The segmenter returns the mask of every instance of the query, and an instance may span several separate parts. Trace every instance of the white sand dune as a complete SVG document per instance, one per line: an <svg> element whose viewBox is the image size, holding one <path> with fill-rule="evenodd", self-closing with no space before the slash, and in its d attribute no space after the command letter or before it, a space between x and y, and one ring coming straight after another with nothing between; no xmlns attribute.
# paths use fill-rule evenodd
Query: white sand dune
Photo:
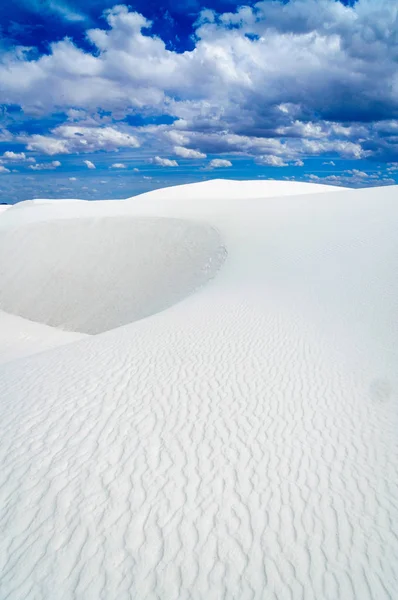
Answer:
<svg viewBox="0 0 398 600"><path fill-rule="evenodd" d="M215 275L224 258L224 251L217 232L210 227L175 219L106 217L97 219L66 219L35 223L3 232L0 241L0 304L3 310L43 323L71 331L95 334L129 323L159 311L174 303Z"/></svg>
<svg viewBox="0 0 398 600"><path fill-rule="evenodd" d="M31 203L5 211L0 220L1 257L0 308L25 315L33 301L37 306L31 316L47 325L37 325L37 345L12 349L18 358L0 366L0 598L14 599L233 599L390 600L398 597L398 333L395 325L398 305L397 187L334 191L277 182L232 183L219 181L153 192L125 201ZM111 330L74 341L47 323L94 331ZM43 351L52 331L62 346ZM85 305L87 285L84 276L97 291ZM57 278L62 265L64 281L46 279L49 268ZM4 314L2 323L25 319ZM4 257L12 251L13 259L4 267Z"/></svg>
<svg viewBox="0 0 398 600"><path fill-rule="evenodd" d="M212 198L218 201L237 199L242 200L246 199L274 197L321 193L333 191L342 191L347 188L302 182L281 181L273 180L253 180L243 181L232 180L214 179L193 184L187 184L154 190L140 195L139 198L168 200L186 200L188 197L191 201Z"/></svg>
<svg viewBox="0 0 398 600"><path fill-rule="evenodd" d="M0 368L2 363L9 362L13 360L78 340L86 337L84 334L67 332L22 318L5 312L0 309Z"/></svg>

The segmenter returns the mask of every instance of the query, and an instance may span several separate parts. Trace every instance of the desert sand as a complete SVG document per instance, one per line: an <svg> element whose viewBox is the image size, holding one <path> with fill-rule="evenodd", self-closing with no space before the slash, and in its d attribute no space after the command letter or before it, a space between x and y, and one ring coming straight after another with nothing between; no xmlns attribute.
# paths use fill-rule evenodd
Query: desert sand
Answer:
<svg viewBox="0 0 398 600"><path fill-rule="evenodd" d="M215 181L153 191L124 201L79 202L38 200L13 206L0 215L0 550L0 599L133 600L265 600L390 600L398 597L398 335L396 325L398 302L397 186L356 190L287 182L233 182Z"/></svg>

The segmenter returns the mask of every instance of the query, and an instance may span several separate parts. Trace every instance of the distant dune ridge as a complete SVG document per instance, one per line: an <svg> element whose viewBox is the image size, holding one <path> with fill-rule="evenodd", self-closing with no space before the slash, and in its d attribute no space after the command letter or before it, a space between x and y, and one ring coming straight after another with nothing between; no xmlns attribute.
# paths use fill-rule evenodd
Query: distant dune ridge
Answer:
<svg viewBox="0 0 398 600"><path fill-rule="evenodd" d="M240 182L216 180L153 191L124 201L30 201L9 208L0 215L0 581L0 598L47 600L149 599L202 600L222 599L389 600L398 597L398 337L396 325L398 289L397 187L350 190L310 184L270 181Z"/></svg>

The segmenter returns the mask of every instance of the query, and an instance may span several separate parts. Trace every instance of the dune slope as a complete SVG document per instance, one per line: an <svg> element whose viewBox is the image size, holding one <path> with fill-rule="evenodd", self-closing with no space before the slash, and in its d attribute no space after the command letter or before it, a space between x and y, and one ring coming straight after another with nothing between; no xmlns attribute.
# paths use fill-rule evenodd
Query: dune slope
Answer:
<svg viewBox="0 0 398 600"><path fill-rule="evenodd" d="M84 338L84 334L63 331L10 314L0 309L0 364L53 348Z"/></svg>
<svg viewBox="0 0 398 600"><path fill-rule="evenodd" d="M231 198L218 187L198 201L167 191L167 199L160 194L118 202L25 206L2 214L0 229L76 218L182 219L199 224L202 232L217 230L228 257L214 278L176 304L139 321L1 366L0 375L0 597L73 600L106 598L131 599L327 599L390 600L398 595L398 418L398 342L395 324L398 294L397 187L296 195L293 183L290 196L256 198L257 193Z"/></svg>
<svg viewBox="0 0 398 600"><path fill-rule="evenodd" d="M69 219L44 221L5 231L0 239L0 305L4 311L69 331L96 334L139 319L166 308L192 291L214 275L224 259L224 253L217 232L210 227L175 219L150 219L108 217L100 219Z"/></svg>

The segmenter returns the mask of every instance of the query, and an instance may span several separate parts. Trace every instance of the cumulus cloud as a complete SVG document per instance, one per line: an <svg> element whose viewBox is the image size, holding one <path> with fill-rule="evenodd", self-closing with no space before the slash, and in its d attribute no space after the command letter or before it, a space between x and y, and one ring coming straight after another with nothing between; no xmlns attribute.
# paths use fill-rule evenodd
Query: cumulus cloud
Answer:
<svg viewBox="0 0 398 600"><path fill-rule="evenodd" d="M3 155L3 159L11 161L24 161L26 160L26 156L24 152L18 153L16 153L12 151L5 151Z"/></svg>
<svg viewBox="0 0 398 600"><path fill-rule="evenodd" d="M189 159L202 159L207 157L207 155L206 154L196 150L187 148L180 146L174 146L174 153L178 156Z"/></svg>
<svg viewBox="0 0 398 600"><path fill-rule="evenodd" d="M281 157L273 155L270 155L266 156L259 156L257 160L258 163L261 164L271 166L279 167L283 167L287 166L287 164Z"/></svg>
<svg viewBox="0 0 398 600"><path fill-rule="evenodd" d="M59 139L64 141L67 145L69 152L77 152L81 151L86 152L92 152L98 150L117 150L120 148L138 148L140 144L137 138L129 133L121 131L113 127L89 127L73 125L65 125L55 128L53 131L54 136Z"/></svg>
<svg viewBox="0 0 398 600"><path fill-rule="evenodd" d="M103 127L89 126L91 127L66 124L58 127L52 130L49 135L44 135L20 136L19 141L25 142L28 150L37 151L49 155L94 152L100 150L113 151L117 151L121 148L138 148L140 144L137 138L129 132L122 131L114 127L107 126Z"/></svg>
<svg viewBox="0 0 398 600"><path fill-rule="evenodd" d="M30 165L29 168L32 170L38 171L43 170L54 170L59 167L61 166L61 162L56 160L49 163L38 163Z"/></svg>
<svg viewBox="0 0 398 600"><path fill-rule="evenodd" d="M27 157L25 153L23 152L18 153L11 151L5 151L0 162L21 162L34 163L36 162L35 158L31 157Z"/></svg>
<svg viewBox="0 0 398 600"><path fill-rule="evenodd" d="M96 167L94 163L88 160L84 160L83 162L85 163L88 169L95 169Z"/></svg>
<svg viewBox="0 0 398 600"><path fill-rule="evenodd" d="M305 139L302 142L303 151L310 155L315 156L324 153L336 152L345 158L356 159L364 158L369 156L370 152L362 147L361 144L343 140L324 140L322 141Z"/></svg>
<svg viewBox="0 0 398 600"><path fill-rule="evenodd" d="M153 164L164 167L177 167L178 165L177 161L165 158L162 158L158 156L157 156L152 159Z"/></svg>
<svg viewBox="0 0 398 600"><path fill-rule="evenodd" d="M151 34L151 21L119 4L105 13L106 26L86 31L93 51L79 48L69 38L53 43L48 54L34 58L29 49L19 48L7 53L0 66L1 103L19 105L27 113L34 113L36 117L62 111L68 113L68 121L45 134L19 136L28 149L50 155L115 150L122 148L133 149L147 141L157 156L163 141L181 158L205 158L191 154L232 153L255 157L274 156L278 162L299 161L309 156L335 155L351 159L371 158L388 162L397 162L398 94L396 36L396 0L360 0L345 4L335 0L273 0L267 0L229 12L203 11L196 25L193 49L182 52L170 50L161 38ZM136 112L151 115L169 115L177 119L173 125L133 129L121 124L124 118ZM98 109L110 115L98 118Z"/></svg>
<svg viewBox="0 0 398 600"><path fill-rule="evenodd" d="M7 142L12 141L13 137L13 136L6 128L2 127L0 127L0 142Z"/></svg>
<svg viewBox="0 0 398 600"><path fill-rule="evenodd" d="M125 169L126 167L127 166L123 163L113 163L111 166L111 168L118 169Z"/></svg>
<svg viewBox="0 0 398 600"><path fill-rule="evenodd" d="M340 174L327 175L322 177L315 174L309 174L308 179L312 182L346 187L359 188L377 186L392 185L396 183L394 179L385 176L381 173L375 173L371 174L355 169L347 170Z"/></svg>
<svg viewBox="0 0 398 600"><path fill-rule="evenodd" d="M357 177L364 178L368 178L369 176L369 174L360 170L356 169L351 169L353 170L346 170L345 169L344 174L351 175Z"/></svg>
<svg viewBox="0 0 398 600"><path fill-rule="evenodd" d="M37 151L48 155L65 154L69 154L70 152L67 145L64 141L47 136L35 134L28 138L28 137L21 136L20 140L27 142L27 150Z"/></svg>
<svg viewBox="0 0 398 600"><path fill-rule="evenodd" d="M0 165L0 173L10 173L10 170L2 165Z"/></svg>
<svg viewBox="0 0 398 600"><path fill-rule="evenodd" d="M214 159L212 160L211 160L208 166L208 168L212 169L217 168L223 168L232 167L232 163L228 160L222 159Z"/></svg>

